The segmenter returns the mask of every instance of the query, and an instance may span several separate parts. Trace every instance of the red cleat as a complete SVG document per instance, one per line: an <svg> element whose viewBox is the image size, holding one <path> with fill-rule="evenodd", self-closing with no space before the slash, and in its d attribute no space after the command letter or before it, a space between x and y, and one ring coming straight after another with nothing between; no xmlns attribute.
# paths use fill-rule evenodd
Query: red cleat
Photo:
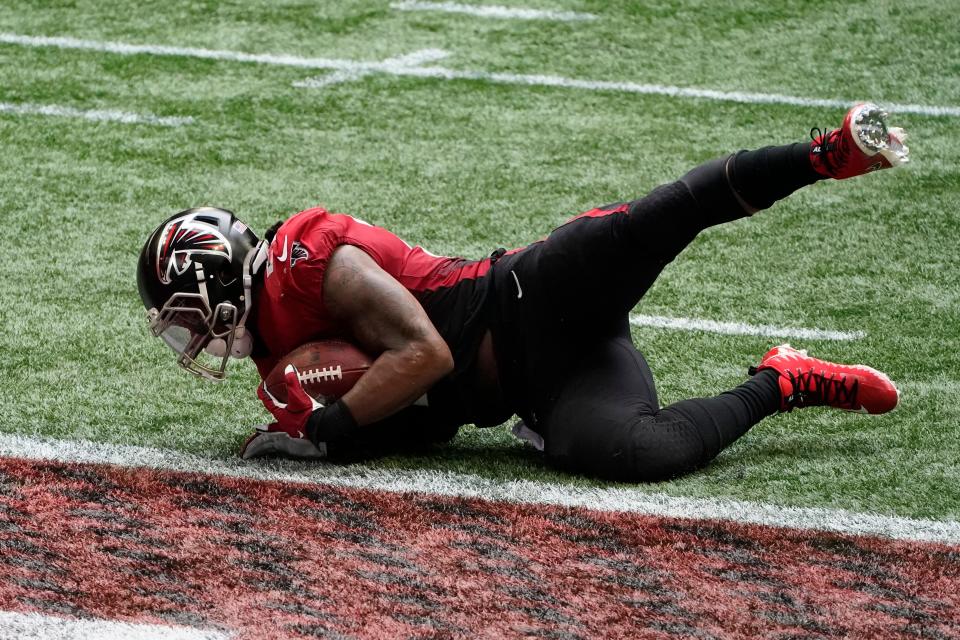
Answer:
<svg viewBox="0 0 960 640"><path fill-rule="evenodd" d="M795 408L811 406L828 406L861 413L878 414L889 412L897 406L899 399L899 392L888 376L870 367L862 365L841 365L810 357L803 351L795 349L786 344L773 348L764 355L759 366L751 369L751 374L767 369L772 369L780 373L779 382L782 394L781 411L788 412Z"/></svg>
<svg viewBox="0 0 960 640"><path fill-rule="evenodd" d="M820 174L830 178L843 179L854 177L877 170L899 166L909 161L909 149L904 143L907 134L901 128L888 128L886 120L888 114L872 103L861 103L850 109L846 115L841 128L825 133L816 128L810 130L813 141L811 145L810 160L813 167Z"/></svg>

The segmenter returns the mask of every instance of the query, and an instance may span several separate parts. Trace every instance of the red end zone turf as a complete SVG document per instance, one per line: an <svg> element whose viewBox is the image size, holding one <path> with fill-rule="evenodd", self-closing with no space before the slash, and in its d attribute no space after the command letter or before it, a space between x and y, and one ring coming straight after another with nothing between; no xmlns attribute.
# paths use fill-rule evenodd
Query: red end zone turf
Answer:
<svg viewBox="0 0 960 640"><path fill-rule="evenodd" d="M363 637L709 638L806 637L960 638L960 548L716 522L673 520L640 515L301 485L113 467L2 459L0 467L0 610L37 611L51 614L182 625L236 632L242 638Z"/></svg>

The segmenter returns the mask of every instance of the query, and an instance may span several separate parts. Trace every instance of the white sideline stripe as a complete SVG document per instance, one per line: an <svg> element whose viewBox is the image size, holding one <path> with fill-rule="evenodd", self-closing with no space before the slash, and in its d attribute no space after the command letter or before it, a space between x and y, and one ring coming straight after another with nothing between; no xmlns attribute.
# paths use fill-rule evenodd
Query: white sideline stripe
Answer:
<svg viewBox="0 0 960 640"><path fill-rule="evenodd" d="M588 13L568 11L542 10L491 5L481 6L447 2L427 2L408 0L391 3L390 7L397 10L406 11L432 11L463 14L486 18L529 20L585 21L597 19L596 15Z"/></svg>
<svg viewBox="0 0 960 640"><path fill-rule="evenodd" d="M231 636L218 631L193 629L189 628L91 619L74 619L45 615L37 613L20 613L0 610L0 640L88 640L92 638L99 640L225 640Z"/></svg>
<svg viewBox="0 0 960 640"><path fill-rule="evenodd" d="M681 318L639 314L631 314L630 321L631 325L691 331L699 331L732 335L742 335L775 338L787 338L817 340L848 341L863 339L867 334L862 331L854 331L850 332L796 327L782 327L771 325L756 325L739 322L726 322L703 319L679 317Z"/></svg>
<svg viewBox="0 0 960 640"><path fill-rule="evenodd" d="M64 462L109 464L167 470L214 474L252 479L327 485L403 493L414 492L520 503L558 505L686 519L711 519L779 527L820 530L855 535L875 535L898 540L960 544L960 522L950 520L940 521L859 513L838 509L793 507L719 499L677 497L647 492L631 487L610 487L588 488L525 480L493 480L474 475L432 470L394 470L362 465L341 466L284 460L245 462L238 458L212 459L175 451L125 445L104 444L81 440L73 441L34 438L12 434L0 434L0 456Z"/></svg>
<svg viewBox="0 0 960 640"><path fill-rule="evenodd" d="M161 117L149 114L140 114L111 110L82 110L70 107L58 105L45 105L26 103L16 104L2 102L0 106L0 113L7 113L19 115L37 115L78 118L101 122L116 122L130 124L148 124L172 127L178 127L191 124L195 121L190 117Z"/></svg>
<svg viewBox="0 0 960 640"><path fill-rule="evenodd" d="M0 33L0 43L13 44L31 47L52 47L98 51L126 55L144 54L189 57L316 69L326 69L365 72L380 72L393 75L450 80L460 79L479 80L502 84L555 87L599 91L609 91L754 104L779 104L806 107L847 108L855 102L849 100L808 98L779 94L732 92L654 84L574 79L547 75L528 75L461 70L438 67L385 65L378 62L360 62L340 59L306 58L292 55L254 54L234 51L155 45L136 45L124 43L92 41L66 37L27 36L9 33ZM941 106L882 102L882 106L892 112L934 116L960 117L960 106Z"/></svg>

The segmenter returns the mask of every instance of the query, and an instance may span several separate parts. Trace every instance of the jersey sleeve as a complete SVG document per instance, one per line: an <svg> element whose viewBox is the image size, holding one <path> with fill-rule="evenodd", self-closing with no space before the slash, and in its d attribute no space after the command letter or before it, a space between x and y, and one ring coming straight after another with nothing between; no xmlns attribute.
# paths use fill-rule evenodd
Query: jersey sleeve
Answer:
<svg viewBox="0 0 960 640"><path fill-rule="evenodd" d="M342 243L343 227L321 208L296 214L280 227L270 245L262 292L256 301L257 331L267 352L275 356L284 354L306 342L323 336L334 335L341 329L326 311L323 302L323 288L325 272L333 250ZM267 359L259 369L269 366Z"/></svg>
<svg viewBox="0 0 960 640"><path fill-rule="evenodd" d="M285 267L289 269L291 283L296 291L302 295L313 297L319 304L322 300L323 282L328 264L333 251L343 242L343 231L332 224L318 224L308 230L296 240L291 243L287 264Z"/></svg>

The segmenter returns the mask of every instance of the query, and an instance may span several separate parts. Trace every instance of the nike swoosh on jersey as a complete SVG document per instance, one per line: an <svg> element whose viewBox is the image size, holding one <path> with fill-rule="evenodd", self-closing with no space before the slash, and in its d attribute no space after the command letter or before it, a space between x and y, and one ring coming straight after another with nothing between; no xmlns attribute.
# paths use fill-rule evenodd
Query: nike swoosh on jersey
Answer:
<svg viewBox="0 0 960 640"><path fill-rule="evenodd" d="M522 299L522 289L518 277L515 272L511 269L511 275L513 275L517 288L517 299Z"/></svg>
<svg viewBox="0 0 960 640"><path fill-rule="evenodd" d="M285 261L287 257L288 236L285 236L284 239L283 249L281 255L277 256L277 260L281 262Z"/></svg>

